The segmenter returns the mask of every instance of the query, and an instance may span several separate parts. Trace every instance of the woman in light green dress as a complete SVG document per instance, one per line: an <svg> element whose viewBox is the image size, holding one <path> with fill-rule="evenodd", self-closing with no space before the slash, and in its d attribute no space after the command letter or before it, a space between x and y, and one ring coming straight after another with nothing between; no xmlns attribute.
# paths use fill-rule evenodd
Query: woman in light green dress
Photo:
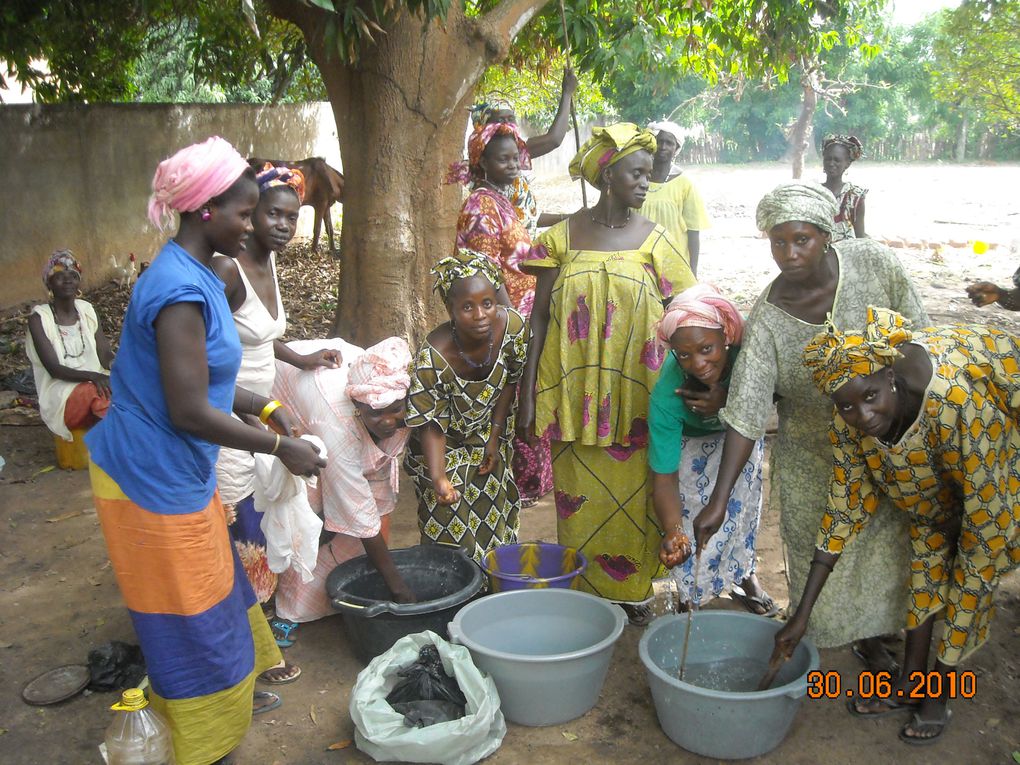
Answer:
<svg viewBox="0 0 1020 765"><path fill-rule="evenodd" d="M831 447L827 432L832 419L832 403L818 391L801 359L804 346L824 328L827 315L841 330L863 328L869 304L891 308L924 327L929 321L914 286L891 250L869 238L829 243L836 202L826 188L813 182L784 183L762 199L757 210L757 225L769 234L773 257L782 272L760 295L748 319L742 349L732 375L727 405L719 414L728 427L724 453L713 496L695 522L696 538L707 540L718 527L737 476L756 440L764 435L776 395L779 420L778 435L771 452L770 506L779 510L791 602L804 588L831 477ZM881 511L842 561L815 607L808 632L819 647L833 647L860 640L853 650L869 665L885 671L896 669L877 637L899 631L910 598L907 584L910 550L903 514Z"/></svg>

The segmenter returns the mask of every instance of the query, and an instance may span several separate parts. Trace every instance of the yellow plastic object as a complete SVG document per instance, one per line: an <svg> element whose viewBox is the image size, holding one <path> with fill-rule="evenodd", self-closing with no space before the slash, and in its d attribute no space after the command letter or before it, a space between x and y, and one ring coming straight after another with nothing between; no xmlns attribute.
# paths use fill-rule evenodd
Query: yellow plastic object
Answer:
<svg viewBox="0 0 1020 765"><path fill-rule="evenodd" d="M75 429L70 431L74 440L69 442L58 436L54 436L56 459L60 469L83 470L88 468L89 460L89 455L83 438L87 431L83 429Z"/></svg>
<svg viewBox="0 0 1020 765"><path fill-rule="evenodd" d="M988 251L989 247L987 243L976 239L973 243L973 253L980 255L985 253Z"/></svg>
<svg viewBox="0 0 1020 765"><path fill-rule="evenodd" d="M141 688L129 688L122 692L121 701L111 706L111 710L120 711L135 711L143 709L148 706L148 702Z"/></svg>

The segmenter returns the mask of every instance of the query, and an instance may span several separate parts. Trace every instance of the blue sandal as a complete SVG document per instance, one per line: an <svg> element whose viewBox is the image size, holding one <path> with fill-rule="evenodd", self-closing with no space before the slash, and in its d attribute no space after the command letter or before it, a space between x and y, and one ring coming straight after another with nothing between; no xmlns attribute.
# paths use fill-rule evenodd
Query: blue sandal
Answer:
<svg viewBox="0 0 1020 765"><path fill-rule="evenodd" d="M281 619L275 619L270 622L270 626L277 645L281 648L287 648L293 645L295 640L291 638L291 634L299 627L297 623Z"/></svg>

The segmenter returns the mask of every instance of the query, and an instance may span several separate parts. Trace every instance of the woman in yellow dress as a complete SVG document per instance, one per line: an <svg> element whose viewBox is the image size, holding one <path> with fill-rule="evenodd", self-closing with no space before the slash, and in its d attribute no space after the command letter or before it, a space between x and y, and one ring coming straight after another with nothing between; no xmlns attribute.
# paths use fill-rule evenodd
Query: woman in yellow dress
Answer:
<svg viewBox="0 0 1020 765"><path fill-rule="evenodd" d="M626 605L633 622L646 624L651 612L642 606L652 597L651 581L658 573L659 532L650 499L647 464L649 397L664 357L656 341L655 327L663 312L663 302L696 282L685 257L663 228L633 211L645 201L656 140L651 133L627 122L596 129L570 164L571 173L602 189L601 198L593 208L579 211L541 235L525 268L538 276L531 323L533 334L521 386L518 431L522 437L550 434L559 543L581 549L590 563L579 584L582 589Z"/></svg>
<svg viewBox="0 0 1020 765"><path fill-rule="evenodd" d="M1002 575L1020 565L1020 466L1015 457L1020 447L1020 338L987 326L934 327L910 333L907 320L890 310L869 308L865 331L841 333L831 327L806 346L803 359L819 389L833 400L836 412L830 435L833 446L833 470L827 511L823 515L811 569L798 610L776 637L776 652L788 655L803 636L814 602L844 548L870 520L877 508L880 491L908 514L912 552L910 568L911 603L906 618L907 635L903 671L885 699L851 699L849 711L861 716L878 716L908 708L916 711L898 735L909 744L934 743L951 719L947 701L959 692L958 664L986 641L996 587ZM929 647L937 615L943 624L933 671L928 670Z"/></svg>

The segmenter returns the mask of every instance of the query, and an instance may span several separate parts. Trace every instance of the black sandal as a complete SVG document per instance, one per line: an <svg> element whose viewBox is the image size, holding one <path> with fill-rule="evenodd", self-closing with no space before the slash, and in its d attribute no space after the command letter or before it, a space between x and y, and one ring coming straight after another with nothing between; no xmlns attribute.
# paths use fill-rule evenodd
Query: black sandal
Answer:
<svg viewBox="0 0 1020 765"><path fill-rule="evenodd" d="M952 710L946 707L943 717L937 720L925 720L921 718L919 713L914 713L910 721L901 728L898 735L902 742L912 745L930 745L936 743L944 732L952 717ZM908 728L913 728L916 732L925 727L936 732L930 736L922 736L910 735L906 733Z"/></svg>

